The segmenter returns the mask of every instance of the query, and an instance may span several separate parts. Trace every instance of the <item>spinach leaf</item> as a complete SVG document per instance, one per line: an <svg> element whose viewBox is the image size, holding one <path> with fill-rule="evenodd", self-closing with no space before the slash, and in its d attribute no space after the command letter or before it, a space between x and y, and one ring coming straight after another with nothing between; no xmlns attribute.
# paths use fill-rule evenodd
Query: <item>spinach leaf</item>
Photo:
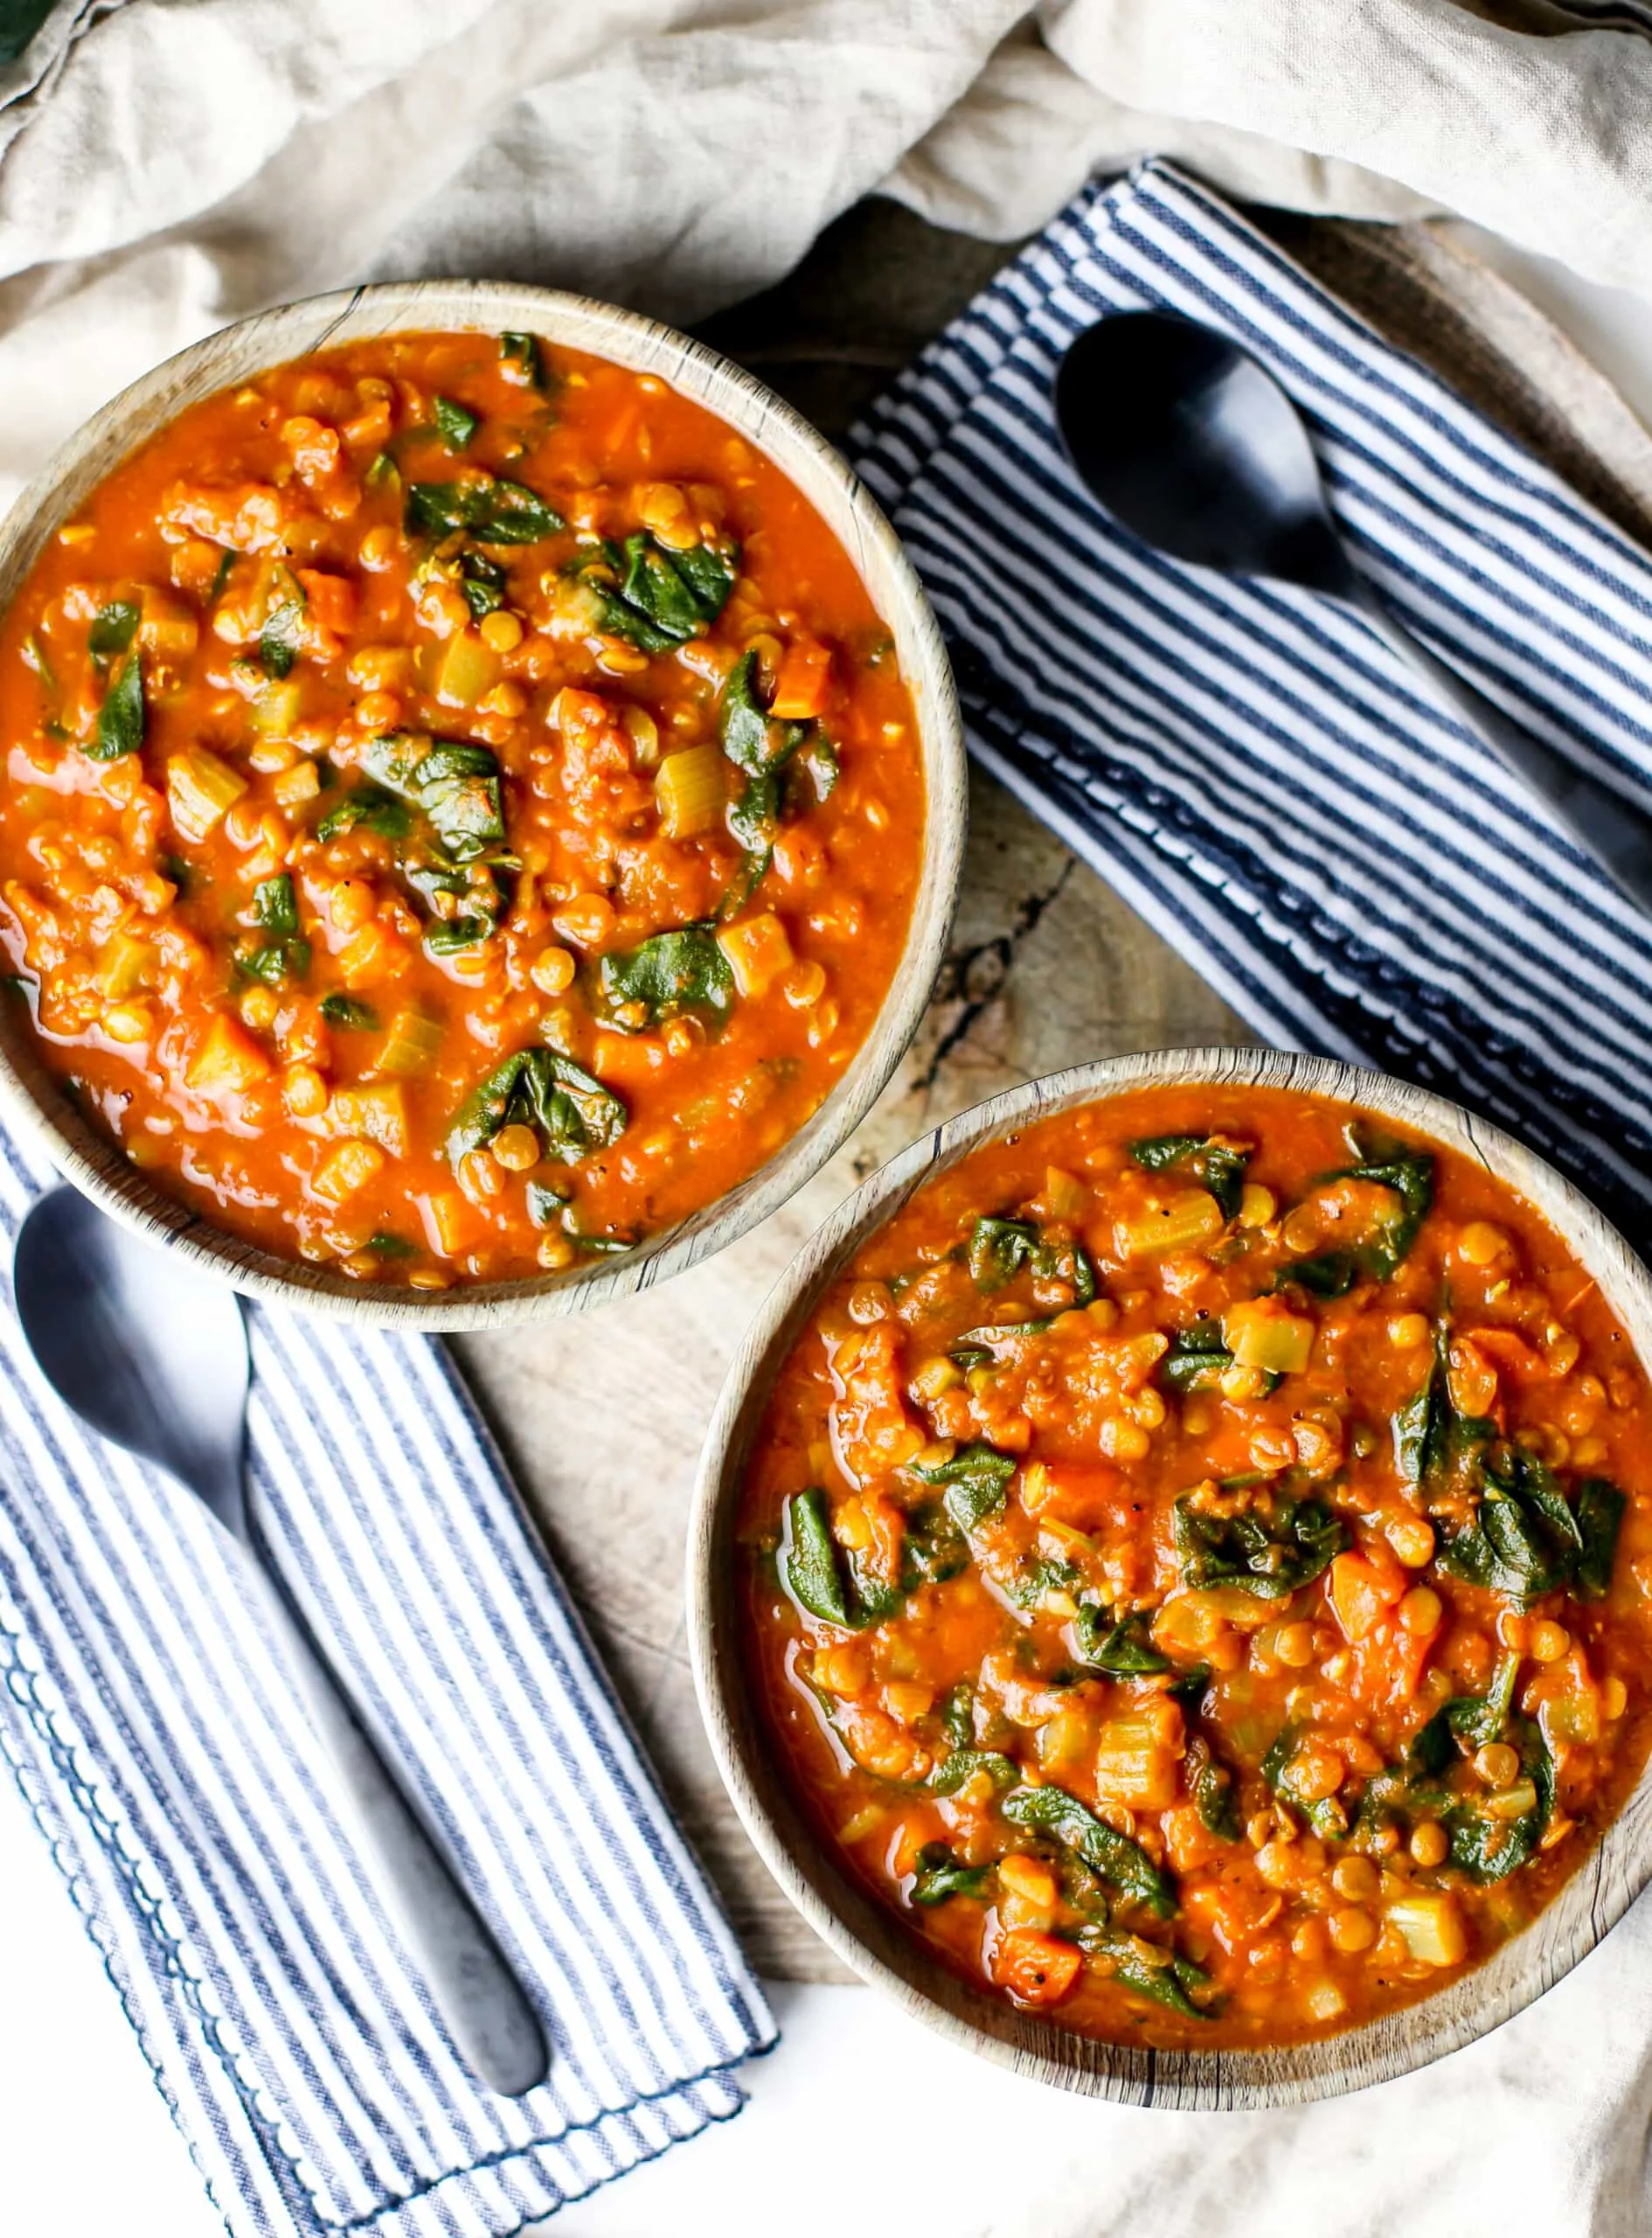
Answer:
<svg viewBox="0 0 1652 2238"><path fill-rule="evenodd" d="M505 569L480 552L468 547L458 555L458 587L474 617L479 619L503 606L508 580Z"/></svg>
<svg viewBox="0 0 1652 2238"><path fill-rule="evenodd" d="M806 1612L842 1630L859 1630L892 1613L903 1599L900 1593L871 1574L853 1555L843 1556L831 1533L824 1491L813 1485L791 1497L785 1504L778 1565L781 1583L795 1604Z"/></svg>
<svg viewBox="0 0 1652 2238"><path fill-rule="evenodd" d="M653 935L629 951L610 951L600 958L596 977L601 1004L610 1013L634 1004L643 1006L649 1025L684 1009L708 1011L718 1016L725 1015L734 1002L733 974L709 925L698 924Z"/></svg>
<svg viewBox="0 0 1652 2238"><path fill-rule="evenodd" d="M277 680L288 676L297 658L299 633L302 628L306 601L302 591L271 609L266 617L259 639L259 659L267 674Z"/></svg>
<svg viewBox="0 0 1652 2238"><path fill-rule="evenodd" d="M462 451L468 446L480 424L480 418L454 400L438 394L434 402L434 418L445 446L450 451Z"/></svg>
<svg viewBox="0 0 1652 2238"><path fill-rule="evenodd" d="M442 741L411 771L411 789L448 856L456 863L466 862L503 843L505 835L499 765L489 749L465 742Z"/></svg>
<svg viewBox="0 0 1652 2238"><path fill-rule="evenodd" d="M1034 1223L996 1216L978 1217L970 1237L968 1257L968 1270L977 1288L989 1295L1007 1284L1028 1261L1038 1232Z"/></svg>
<svg viewBox="0 0 1652 2238"><path fill-rule="evenodd" d="M735 664L725 684L719 704L719 738L725 755L751 776L763 776L779 771L804 743L811 726L806 722L785 722L772 718L758 696L756 685L756 653L747 650Z"/></svg>
<svg viewBox="0 0 1652 2238"><path fill-rule="evenodd" d="M1283 1268L1277 1278L1278 1285L1293 1282L1319 1298L1329 1300L1348 1295L1364 1270L1357 1256L1350 1251L1330 1250L1299 1260Z"/></svg>
<svg viewBox="0 0 1652 2238"><path fill-rule="evenodd" d="M538 543L566 527L562 516L537 493L515 482L481 475L465 482L413 483L407 487L404 518L407 532L441 539L458 532L466 534L486 545L524 546Z"/></svg>
<svg viewBox="0 0 1652 2238"><path fill-rule="evenodd" d="M543 1047L519 1052L504 1060L471 1094L456 1117L445 1146L449 1161L455 1167L465 1155L489 1143L507 1124L525 1123L538 1133L545 1154L572 1166L596 1150L611 1147L625 1130L628 1115L621 1100L566 1056Z"/></svg>
<svg viewBox="0 0 1652 2238"><path fill-rule="evenodd" d="M767 856L779 831L780 798L778 778L767 774L748 776L739 798L729 803L725 813L727 830L748 854Z"/></svg>
<svg viewBox="0 0 1652 2238"><path fill-rule="evenodd" d="M252 896L254 921L271 937L238 953L234 960L237 972L274 987L304 977L311 959L310 943L299 936L300 922L291 875L282 872L259 882Z"/></svg>
<svg viewBox="0 0 1652 2238"><path fill-rule="evenodd" d="M316 838L324 843L359 825L395 843L408 838L412 826L407 806L391 794L373 786L364 786L349 792L322 817L316 827Z"/></svg>
<svg viewBox="0 0 1652 2238"><path fill-rule="evenodd" d="M1317 1296L1332 1298L1346 1295L1363 1273L1381 1282L1390 1280L1409 1252L1433 1202L1434 1160L1431 1153L1397 1143L1324 1177L1326 1183L1349 1178L1377 1185L1395 1193L1400 1202L1392 1216L1380 1220L1374 1234L1357 1244L1327 1251L1293 1263L1281 1271L1280 1282L1295 1282Z"/></svg>
<svg viewBox="0 0 1652 2238"><path fill-rule="evenodd" d="M491 917L476 914L463 914L452 919L436 920L427 926L422 935L423 946L432 956L442 956L461 953L482 944L494 935L495 925Z"/></svg>
<svg viewBox="0 0 1652 2238"><path fill-rule="evenodd" d="M1510 1714L1520 1658L1512 1651L1502 1658L1485 1697L1455 1697L1443 1705L1413 1739L1408 1754L1413 1773L1436 1780L1451 1767L1456 1757L1454 1738L1460 1738L1473 1751L1501 1738Z"/></svg>
<svg viewBox="0 0 1652 2238"><path fill-rule="evenodd" d="M1116 1621L1113 1613L1087 1602L1081 1604L1072 1624L1080 1659L1086 1666L1116 1677L1154 1674L1171 1668L1170 1661L1150 1641L1146 1616L1135 1611Z"/></svg>
<svg viewBox="0 0 1652 2238"><path fill-rule="evenodd" d="M1260 1769L1269 1788L1292 1809L1302 1813L1315 1833L1325 1838L1337 1838L1347 1832L1347 1811L1334 1796L1305 1802L1288 1785L1288 1774L1302 1741L1303 1727L1294 1722L1287 1724L1264 1756Z"/></svg>
<svg viewBox="0 0 1652 2238"><path fill-rule="evenodd" d="M903 1541L902 1588L908 1595L929 1583L943 1582L968 1567L970 1557L968 1543L942 1501L924 1504L907 1512Z"/></svg>
<svg viewBox="0 0 1652 2238"><path fill-rule="evenodd" d="M1204 2020L1210 2014L1194 2003L1189 1991L1208 1989L1211 1978L1207 1971L1185 1957L1166 1951L1162 1957L1148 1955L1158 1948L1129 1935L1086 1926L1077 1929L1076 1938L1087 1953L1100 1959L1113 1977L1123 1986L1186 2018Z"/></svg>
<svg viewBox="0 0 1652 2238"><path fill-rule="evenodd" d="M604 629L653 655L668 651L704 633L719 615L738 578L738 551L727 558L707 546L682 553L664 547L645 532L628 537L620 558L607 547L601 554L607 570L621 578L616 582L604 581L601 572L582 567L600 601Z"/></svg>
<svg viewBox="0 0 1652 2238"><path fill-rule="evenodd" d="M954 1794L978 1774L984 1774L995 1788L1002 1789L1012 1785L1019 1776L1013 1760L1001 1753L980 1750L973 1747L955 1747L927 1783L928 1792L943 1797Z"/></svg>
<svg viewBox="0 0 1652 2238"><path fill-rule="evenodd" d="M960 1682L951 1689L943 1702L941 1713L943 1730L954 1750L968 1749L973 1746L975 1733L975 1695L973 1685L967 1680Z"/></svg>
<svg viewBox="0 0 1652 2238"><path fill-rule="evenodd" d="M1194 1735L1187 1749L1188 1775L1191 1795L1199 1819L1209 1832L1225 1841L1239 1841L1241 1831L1233 1774L1218 1757L1202 1735Z"/></svg>
<svg viewBox="0 0 1652 2238"><path fill-rule="evenodd" d="M1038 1278L1071 1282L1076 1306L1092 1303L1098 1290L1093 1267L1081 1245L1052 1236L1035 1223L996 1216L982 1216L974 1226L968 1248L968 1264L976 1287L990 1296L1027 1267Z"/></svg>
<svg viewBox="0 0 1652 2238"><path fill-rule="evenodd" d="M1432 1154L1403 1143L1397 1143L1345 1169L1339 1177L1374 1183L1393 1191L1401 1200L1399 1215L1383 1227L1379 1241L1365 1248L1365 1264L1377 1279L1388 1280L1408 1254L1433 1203L1434 1160Z"/></svg>
<svg viewBox="0 0 1652 2238"><path fill-rule="evenodd" d="M1250 1153L1226 1143L1208 1137L1170 1135L1132 1141L1128 1149L1134 1163L1149 1171L1184 1175L1215 1198L1225 1220L1232 1220L1238 1213Z"/></svg>
<svg viewBox="0 0 1652 2238"><path fill-rule="evenodd" d="M1178 1702L1190 1718L1198 1713L1212 1676L1211 1665L1201 1663L1178 1676L1166 1690L1171 1699Z"/></svg>
<svg viewBox="0 0 1652 2238"><path fill-rule="evenodd" d="M1017 1464L1013 1457L998 1452L984 1442L974 1442L961 1449L945 1463L912 1463L912 1473L925 1484L943 1488L944 1505L956 1527L966 1535L989 1518L1003 1511L1008 1485Z"/></svg>
<svg viewBox="0 0 1652 2238"><path fill-rule="evenodd" d="M311 958L310 944L303 939L278 939L262 942L237 953L233 960L236 973L252 978L275 988L306 976Z"/></svg>
<svg viewBox="0 0 1652 2238"><path fill-rule="evenodd" d="M1402 1769L1371 1784L1365 1800L1378 1816L1383 1807L1440 1814L1449 1838L1451 1864L1483 1884L1507 1877L1535 1852L1553 1809L1555 1769L1539 1725L1513 1711L1513 1693L1521 1657L1513 1651L1503 1658L1485 1697L1457 1697L1442 1706L1414 1738ZM1453 1795L1423 1784L1440 1781L1461 1762L1457 1745L1470 1754L1499 1740L1515 1746L1520 1760L1520 1780L1531 1788L1528 1806L1510 1818L1487 1808L1490 1798L1477 1789Z"/></svg>
<svg viewBox="0 0 1652 2238"><path fill-rule="evenodd" d="M300 928L296 901L291 875L284 872L262 880L255 886L252 901L255 922L272 932L287 935L296 935Z"/></svg>
<svg viewBox="0 0 1652 2238"><path fill-rule="evenodd" d="M808 1487L785 1502L778 1566L781 1580L790 1598L805 1613L844 1630L857 1629L857 1620L850 1616L845 1586L828 1518L824 1491L819 1487Z"/></svg>
<svg viewBox="0 0 1652 2238"><path fill-rule="evenodd" d="M104 698L98 714L94 740L86 749L90 758L101 761L113 761L141 750L144 740L146 715L141 651L135 650L128 655Z"/></svg>
<svg viewBox="0 0 1652 2238"><path fill-rule="evenodd" d="M799 751L793 767L808 777L815 804L824 804L835 789L840 773L839 755L834 743L816 726L810 737Z"/></svg>
<svg viewBox="0 0 1652 2238"><path fill-rule="evenodd" d="M1222 1376L1237 1364L1225 1343L1220 1321L1209 1316L1174 1333L1170 1348L1160 1362L1160 1371L1175 1389L1183 1393L1218 1387ZM1276 1373L1263 1371L1263 1391L1271 1392L1281 1380Z"/></svg>
<svg viewBox="0 0 1652 2238"><path fill-rule="evenodd" d="M917 1853L911 1899L916 1904L930 1908L958 1894L977 1899L983 1898L992 1868L986 1865L969 1866L960 1862L947 1845L940 1841L925 1844Z"/></svg>
<svg viewBox="0 0 1652 2238"><path fill-rule="evenodd" d="M1019 1828L1046 1836L1072 1850L1090 1869L1132 1900L1141 1902L1158 1916L1170 1917L1177 1908L1175 1887L1139 1845L1095 1817L1079 1799L1052 1783L1037 1788L1018 1788L1005 1797L1000 1807L1005 1818Z"/></svg>
<svg viewBox="0 0 1652 2238"><path fill-rule="evenodd" d="M499 355L501 361L518 368L524 385L538 389L545 387L545 379L541 351L537 337L528 333L505 332L499 337Z"/></svg>
<svg viewBox="0 0 1652 2238"><path fill-rule="evenodd" d="M342 991L333 991L322 999L320 1009L323 1018L330 1025L349 1030L374 1031L379 1025L377 1015L369 1005Z"/></svg>
<svg viewBox="0 0 1652 2238"><path fill-rule="evenodd" d="M142 617L139 604L131 601L113 601L101 608L93 621L88 636L88 650L95 669L101 673L105 672L114 659L129 649Z"/></svg>
<svg viewBox="0 0 1652 2238"><path fill-rule="evenodd" d="M1473 1460L1478 1449L1495 1438L1495 1426L1490 1421L1458 1414L1452 1402L1449 1386L1447 1333L1443 1324L1437 1330L1434 1359L1427 1383L1395 1414L1392 1431L1395 1462L1402 1480L1425 1493L1440 1493L1450 1488Z"/></svg>
<svg viewBox="0 0 1652 2238"><path fill-rule="evenodd" d="M1523 1604L1571 1581L1584 1546L1579 1523L1551 1470L1525 1449L1501 1442L1489 1448L1482 1462L1480 1496L1475 1519L1447 1539L1436 1559L1446 1572Z"/></svg>
<svg viewBox="0 0 1652 2238"><path fill-rule="evenodd" d="M1046 1555L1038 1555L1021 1563L1008 1582L1007 1590L1016 1607L1031 1609L1041 1607L1047 1594L1055 1591L1074 1595L1081 1581L1079 1571L1072 1563Z"/></svg>
<svg viewBox="0 0 1652 2238"><path fill-rule="evenodd" d="M1195 1496L1188 1493L1174 1503L1174 1537L1183 1581L1194 1589L1231 1585L1265 1599L1281 1599L1319 1576L1349 1542L1346 1526L1318 1501L1274 1495L1254 1507L1225 1517L1190 1505Z"/></svg>
<svg viewBox="0 0 1652 2238"><path fill-rule="evenodd" d="M1600 1600L1609 1591L1615 1560L1619 1533L1627 1502L1623 1494L1607 1480L1589 1477L1577 1486L1576 1517L1581 1544L1575 1567L1572 1589L1583 1599Z"/></svg>

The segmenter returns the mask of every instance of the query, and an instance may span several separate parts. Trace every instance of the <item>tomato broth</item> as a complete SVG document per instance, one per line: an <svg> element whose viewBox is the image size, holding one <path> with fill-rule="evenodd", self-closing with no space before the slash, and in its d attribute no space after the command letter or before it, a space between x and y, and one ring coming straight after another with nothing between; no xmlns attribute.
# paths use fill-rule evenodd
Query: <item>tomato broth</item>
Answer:
<svg viewBox="0 0 1652 2238"><path fill-rule="evenodd" d="M1587 1854L1640 1775L1652 1735L1652 1456L1645 1373L1600 1290L1531 1204L1458 1152L1329 1102L1284 1091L1184 1087L1138 1092L1044 1120L975 1150L921 1189L823 1295L779 1377L746 1472L739 1526L747 1659L774 1742L826 1846L970 1978L1085 2033L1156 2046L1260 2047L1333 2033L1421 1998L1477 1964L1531 1921Z"/></svg>
<svg viewBox="0 0 1652 2238"><path fill-rule="evenodd" d="M288 364L189 407L99 485L41 554L0 629L0 935L48 1067L134 1163L216 1224L270 1251L427 1290L559 1269L628 1247L718 1199L770 1157L827 1098L882 1007L902 955L923 852L926 798L918 734L889 634L847 554L781 471L725 423L657 379L521 336L406 334L356 343Z"/></svg>

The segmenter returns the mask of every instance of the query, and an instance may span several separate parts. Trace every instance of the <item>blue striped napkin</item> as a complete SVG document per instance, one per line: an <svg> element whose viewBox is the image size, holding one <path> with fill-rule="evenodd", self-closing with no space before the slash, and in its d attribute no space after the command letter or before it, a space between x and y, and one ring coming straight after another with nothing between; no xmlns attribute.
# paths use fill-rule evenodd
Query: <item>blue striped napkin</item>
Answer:
<svg viewBox="0 0 1652 2238"><path fill-rule="evenodd" d="M1652 800L1652 566L1645 554L1429 372L1383 341L1213 195L1153 162L1121 182L1086 191L932 346L857 431L857 461L922 573L953 648L975 753L1197 967L1263 1038L1405 1074L1500 1119L1572 1172L1636 1237L1652 1230L1652 930L1523 789L1357 618L1295 590L1225 582L1146 553L1100 514L1065 464L1052 421L1052 380L1066 344L1107 311L1162 307L1225 329L1270 367L1308 416L1339 525L1357 562L1406 621L1529 729Z"/></svg>
<svg viewBox="0 0 1652 2238"><path fill-rule="evenodd" d="M770 2017L442 1346L251 1310L250 1484L275 1553L330 1653L393 1736L418 1797L544 2017L552 2051L548 2081L518 2102L487 2092L450 2053L418 1972L357 1867L311 1770L317 1747L224 1546L191 1496L85 1435L34 1373L10 1312L0 1326L0 1747L47 1839L214 2200L237 2238L372 2231L377 2238L500 2238L739 2109L733 2067L774 2040ZM0 1140L0 1224L9 1237L47 1174Z"/></svg>

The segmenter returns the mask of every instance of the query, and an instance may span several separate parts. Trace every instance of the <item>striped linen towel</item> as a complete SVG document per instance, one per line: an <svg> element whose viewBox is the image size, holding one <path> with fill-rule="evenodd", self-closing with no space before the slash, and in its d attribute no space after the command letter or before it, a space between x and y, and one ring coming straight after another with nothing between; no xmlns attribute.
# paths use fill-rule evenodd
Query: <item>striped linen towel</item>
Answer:
<svg viewBox="0 0 1652 2238"><path fill-rule="evenodd" d="M1106 312L1160 307L1224 329L1274 371L1308 418L1340 528L1357 561L1407 622L1527 728L1652 802L1652 566L1645 554L1429 372L1387 344L1212 194L1152 162L1122 182L1086 191L975 302L881 401L856 437L857 462L906 541L950 637L974 752L1194 964L1266 1040L1360 1060L1440 1089L1507 1124L1570 1171L1643 1243L1652 1230L1652 929L1523 789L1357 616L1292 588L1225 581L1148 553L1104 518L1067 466L1052 424L1052 381L1065 345Z"/></svg>
<svg viewBox="0 0 1652 2238"><path fill-rule="evenodd" d="M31 1368L13 1314L0 1312L0 1747L52 1851L212 2196L236 2238L372 2232L376 2238L501 2238L740 2109L735 2065L774 2040L761 1995L669 1815L580 1623L441 1345L251 1310L250 1487L277 1557L331 1657L392 1734L410 1783L541 2013L552 2049L547 2082L515 2102L478 2086L448 2047L418 1971L362 1875L312 1770L318 1749L225 1546L192 1497L83 1434ZM0 1139L0 1224L10 1236L47 1173Z"/></svg>

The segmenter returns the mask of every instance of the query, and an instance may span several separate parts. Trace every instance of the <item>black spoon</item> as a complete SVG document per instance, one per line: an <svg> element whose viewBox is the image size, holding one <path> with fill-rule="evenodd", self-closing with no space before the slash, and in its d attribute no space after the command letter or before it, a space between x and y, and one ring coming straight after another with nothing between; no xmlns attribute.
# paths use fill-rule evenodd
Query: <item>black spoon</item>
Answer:
<svg viewBox="0 0 1652 2238"><path fill-rule="evenodd" d="M1076 337L1059 365L1055 390L1056 425L1076 472L1101 505L1138 539L1173 559L1234 576L1275 578L1354 607L1545 803L1629 900L1652 913L1652 817L1607 782L1586 775L1522 727L1416 639L1354 567L1331 522L1316 458L1298 409L1270 373L1250 354L1215 330L1167 313L1141 312L1109 316Z"/></svg>
<svg viewBox="0 0 1652 2238"><path fill-rule="evenodd" d="M457 2049L475 2075L498 2093L518 2096L545 2080L549 2058L540 2021L470 1899L375 1744L275 1567L245 1495L245 1448L250 1368L246 1326L234 1292L181 1257L139 1241L73 1188L63 1185L36 1201L17 1233L13 1268L14 1303L31 1353L66 1405L101 1436L160 1466L200 1499L266 1588L266 1615L326 1745L365 1861L417 1959Z"/></svg>

